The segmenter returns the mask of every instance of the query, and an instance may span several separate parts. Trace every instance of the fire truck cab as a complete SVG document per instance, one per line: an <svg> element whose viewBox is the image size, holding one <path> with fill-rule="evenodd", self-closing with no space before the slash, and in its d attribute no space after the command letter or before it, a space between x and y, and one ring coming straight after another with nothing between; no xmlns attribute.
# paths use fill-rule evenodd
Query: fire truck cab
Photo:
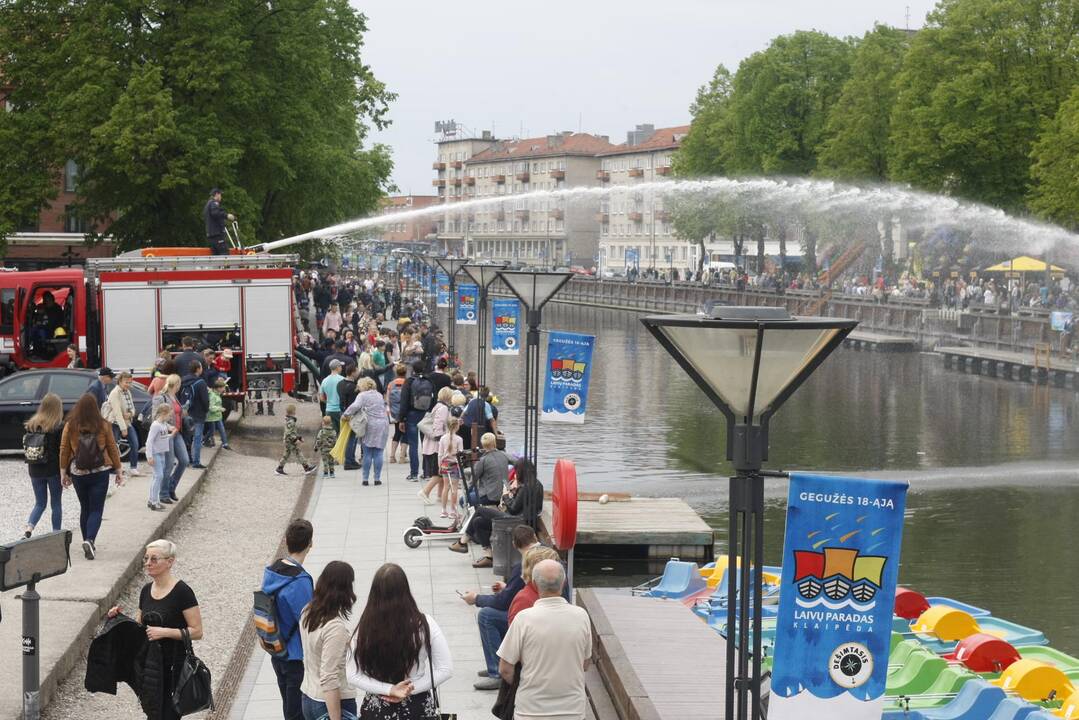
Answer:
<svg viewBox="0 0 1079 720"><path fill-rule="evenodd" d="M264 254L217 256L186 254L161 254L163 249L148 249L109 259L89 259L85 270L69 268L23 273L0 273L0 361L10 369L66 367L68 344L75 344L86 367L108 366L116 370L129 370L140 381L148 383L160 352L180 353L182 338L191 337L199 348L213 348L229 381L229 395L236 397L249 392L290 393L295 385L294 323L292 278L297 256Z"/></svg>

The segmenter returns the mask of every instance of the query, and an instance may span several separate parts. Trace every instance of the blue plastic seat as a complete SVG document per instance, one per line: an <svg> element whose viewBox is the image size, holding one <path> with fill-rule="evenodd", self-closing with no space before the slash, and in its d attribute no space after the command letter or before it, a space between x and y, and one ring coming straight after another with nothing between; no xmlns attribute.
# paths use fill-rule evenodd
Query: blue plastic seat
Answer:
<svg viewBox="0 0 1079 720"><path fill-rule="evenodd" d="M924 720L987 720L1006 697L1006 693L1002 689L982 680L972 680L964 684L954 700L942 707L922 710L920 712Z"/></svg>
<svg viewBox="0 0 1079 720"><path fill-rule="evenodd" d="M1037 710L1038 708L1023 700L1018 698L1006 698L997 707L988 720L1024 720Z"/></svg>
<svg viewBox="0 0 1079 720"><path fill-rule="evenodd" d="M1060 719L1050 712L1046 710L1038 710L1026 716L1023 720L1058 720Z"/></svg>
<svg viewBox="0 0 1079 720"><path fill-rule="evenodd" d="M649 596L661 598L678 599L686 597L703 589L707 586L706 580L700 575L698 565L692 562L685 562L677 560L670 560L666 565L662 578L656 586L645 594Z"/></svg>

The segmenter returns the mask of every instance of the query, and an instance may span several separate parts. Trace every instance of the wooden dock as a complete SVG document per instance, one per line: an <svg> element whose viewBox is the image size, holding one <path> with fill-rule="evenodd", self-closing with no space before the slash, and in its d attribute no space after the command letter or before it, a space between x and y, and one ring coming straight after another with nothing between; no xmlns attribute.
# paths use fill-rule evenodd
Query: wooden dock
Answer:
<svg viewBox="0 0 1079 720"><path fill-rule="evenodd" d="M917 349L917 344L914 338L876 333L855 330L845 338L845 344L857 350L869 350L881 352L910 352Z"/></svg>
<svg viewBox="0 0 1079 720"><path fill-rule="evenodd" d="M725 713L723 681L726 665L726 645L724 639L677 601L632 596L627 590L583 589L577 592L577 603L589 612L593 631L593 657L620 720L719 720Z"/></svg>
<svg viewBox="0 0 1079 720"><path fill-rule="evenodd" d="M707 561L713 558L714 532L689 505L679 498L655 498L633 497L622 501L613 501L606 504L581 500L578 504L578 530L575 550L583 554L598 554L666 560L674 556L686 560ZM551 528L550 502L544 504L543 523L546 528Z"/></svg>
<svg viewBox="0 0 1079 720"><path fill-rule="evenodd" d="M1044 355L1036 366L1034 353L1023 353L983 348L961 347L937 347L936 352L942 355L945 367L953 367L963 372L1041 384L1049 383L1059 387L1065 387L1070 384L1073 389L1079 389L1079 366L1074 361L1051 355L1047 361Z"/></svg>

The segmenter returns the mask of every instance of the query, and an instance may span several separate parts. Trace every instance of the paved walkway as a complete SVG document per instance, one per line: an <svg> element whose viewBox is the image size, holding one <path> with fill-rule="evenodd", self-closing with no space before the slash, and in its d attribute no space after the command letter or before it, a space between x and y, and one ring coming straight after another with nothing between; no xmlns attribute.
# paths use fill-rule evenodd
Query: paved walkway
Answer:
<svg viewBox="0 0 1079 720"><path fill-rule="evenodd" d="M357 622L365 604L374 572L385 562L396 562L407 572L414 595L422 611L432 614L448 638L454 665L454 676L439 690L444 711L456 712L461 720L489 719L496 693L474 691L472 686L484 664L473 607L464 604L455 591L481 588L488 593L495 578L490 570L473 570L470 557L447 551L448 542L425 543L413 551L403 544L402 534L425 509L416 495L419 484L405 481L408 464L387 464L384 469L384 485L362 487L358 471L338 471L336 479L321 478L308 515L315 528L313 549L305 565L315 578L330 560L345 560L355 568L357 602L352 623ZM282 715L276 680L267 654L256 648L248 673L231 712L234 720L279 720ZM438 519L439 506L426 507L436 524L445 522Z"/></svg>

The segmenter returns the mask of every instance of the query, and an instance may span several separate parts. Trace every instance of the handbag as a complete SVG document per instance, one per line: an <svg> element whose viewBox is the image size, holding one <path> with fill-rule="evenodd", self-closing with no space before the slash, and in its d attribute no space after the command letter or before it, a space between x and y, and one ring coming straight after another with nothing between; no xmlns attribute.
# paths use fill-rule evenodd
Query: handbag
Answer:
<svg viewBox="0 0 1079 720"><path fill-rule="evenodd" d="M434 416L434 411L432 410L425 414L423 418L419 422L417 426L420 432L429 437L433 436Z"/></svg>
<svg viewBox="0 0 1079 720"><path fill-rule="evenodd" d="M188 628L181 628L181 635L186 654L178 674L172 699L173 707L178 715L183 716L207 709L214 709L212 690L212 680L210 671L202 661L195 656Z"/></svg>
<svg viewBox="0 0 1079 720"><path fill-rule="evenodd" d="M434 681L434 670L431 643L431 635L430 630L425 618L424 618L427 640L427 651L429 663L428 670L431 674L431 691L435 707L435 714L427 716L427 720L457 720L457 713L446 713L442 712L438 691Z"/></svg>
<svg viewBox="0 0 1079 720"><path fill-rule="evenodd" d="M513 720L515 709L515 698L519 685L522 667L522 663L518 662L515 666L514 682L508 683L503 680L499 688L497 698L495 703L491 709L491 713L501 720Z"/></svg>
<svg viewBox="0 0 1079 720"><path fill-rule="evenodd" d="M351 416L348 421L349 426L352 432L358 439L362 439L366 432L368 421L366 410L360 409L357 413Z"/></svg>

